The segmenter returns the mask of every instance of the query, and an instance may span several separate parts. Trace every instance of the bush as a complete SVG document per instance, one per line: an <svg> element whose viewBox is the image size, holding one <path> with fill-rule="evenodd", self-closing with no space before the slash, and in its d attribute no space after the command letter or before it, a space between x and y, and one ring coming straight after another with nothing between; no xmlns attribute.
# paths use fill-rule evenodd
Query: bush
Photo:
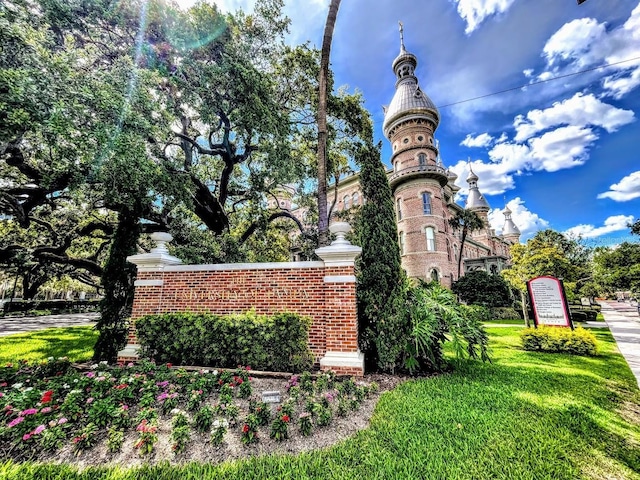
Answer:
<svg viewBox="0 0 640 480"><path fill-rule="evenodd" d="M597 310L584 310L570 309L571 318L575 322L597 321Z"/></svg>
<svg viewBox="0 0 640 480"><path fill-rule="evenodd" d="M535 351L567 353L577 355L589 355L593 356L597 355L597 342L595 336L589 331L579 327L574 330L566 328L541 326L537 328L527 328L521 332L521 339L524 350Z"/></svg>
<svg viewBox="0 0 640 480"><path fill-rule="evenodd" d="M495 307L491 309L491 318L497 320L506 320L513 319L522 320L522 314L514 308L510 307Z"/></svg>
<svg viewBox="0 0 640 480"><path fill-rule="evenodd" d="M292 313L280 313L269 316L259 315L252 311L245 314L225 315L182 313L172 313L145 316L136 321L137 334L141 347L141 355L161 363L235 368L239 365L249 365L256 369L262 370L298 372L310 368L313 357L308 345L308 333L311 323L311 319Z"/></svg>
<svg viewBox="0 0 640 480"><path fill-rule="evenodd" d="M412 374L416 371L441 371L446 365L443 350L444 341L450 340L457 358L469 357L489 361L488 350L488 337L482 323L488 315L488 309L481 307L472 307L460 305L451 291L436 282L409 287L407 294L407 315L411 330L405 349L405 366Z"/></svg>
<svg viewBox="0 0 640 480"><path fill-rule="evenodd" d="M469 272L453 283L452 290L460 299L466 303L476 305L482 305L488 307L497 307L508 306L512 304L512 298L509 287L504 279L499 275L490 274L482 270Z"/></svg>

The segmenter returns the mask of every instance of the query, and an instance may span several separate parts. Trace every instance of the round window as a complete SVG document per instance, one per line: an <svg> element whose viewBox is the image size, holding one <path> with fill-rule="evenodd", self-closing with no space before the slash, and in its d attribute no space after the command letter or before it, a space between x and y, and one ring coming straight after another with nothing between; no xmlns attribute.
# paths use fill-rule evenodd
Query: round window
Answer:
<svg viewBox="0 0 640 480"><path fill-rule="evenodd" d="M421 142L422 140L423 142L424 138L423 136L419 136L418 135L417 140Z"/></svg>
<svg viewBox="0 0 640 480"><path fill-rule="evenodd" d="M405 138L403 141L404 145L405 144L409 143L409 138Z"/></svg>

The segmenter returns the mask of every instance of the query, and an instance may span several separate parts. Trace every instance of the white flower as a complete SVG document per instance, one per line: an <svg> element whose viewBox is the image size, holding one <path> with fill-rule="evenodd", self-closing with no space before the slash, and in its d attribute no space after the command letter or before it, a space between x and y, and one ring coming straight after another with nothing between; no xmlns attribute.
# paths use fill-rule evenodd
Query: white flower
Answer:
<svg viewBox="0 0 640 480"><path fill-rule="evenodd" d="M28 387L24 389L23 392L28 392L33 390L33 387Z"/></svg>
<svg viewBox="0 0 640 480"><path fill-rule="evenodd" d="M108 362L106 361L105 361L98 362L102 365L108 365Z"/></svg>
<svg viewBox="0 0 640 480"><path fill-rule="evenodd" d="M176 408L175 408L171 410L170 414L172 415L176 415L183 412L180 409Z"/></svg>
<svg viewBox="0 0 640 480"><path fill-rule="evenodd" d="M67 389L71 387L69 385L65 383L63 386L64 389Z"/></svg>
<svg viewBox="0 0 640 480"><path fill-rule="evenodd" d="M204 370L203 369L202 374L208 374L209 372L209 370Z"/></svg>
<svg viewBox="0 0 640 480"><path fill-rule="evenodd" d="M13 388L18 389L20 389L23 385L23 383L17 383L13 385Z"/></svg>
<svg viewBox="0 0 640 480"><path fill-rule="evenodd" d="M77 378L73 380L74 383L78 383L79 380Z"/></svg>
<svg viewBox="0 0 640 480"><path fill-rule="evenodd" d="M214 370L213 373L213 375L217 376L218 374L218 370Z"/></svg>
<svg viewBox="0 0 640 480"><path fill-rule="evenodd" d="M55 360L54 357L50 356L47 360L50 362L54 361Z"/></svg>

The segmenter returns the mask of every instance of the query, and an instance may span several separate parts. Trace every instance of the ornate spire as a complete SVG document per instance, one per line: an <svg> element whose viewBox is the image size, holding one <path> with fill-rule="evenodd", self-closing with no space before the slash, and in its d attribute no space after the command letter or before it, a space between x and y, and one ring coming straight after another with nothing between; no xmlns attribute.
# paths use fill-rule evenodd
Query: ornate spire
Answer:
<svg viewBox="0 0 640 480"><path fill-rule="evenodd" d="M399 26L400 37L401 53L406 52L404 42L403 23L400 21L398 22Z"/></svg>
<svg viewBox="0 0 640 480"><path fill-rule="evenodd" d="M469 164L469 174L466 180L469 185L469 191L466 202L465 208L476 210L481 210L488 211L490 207L487 201L484 197L479 190L477 183L479 178L472 170L470 162Z"/></svg>

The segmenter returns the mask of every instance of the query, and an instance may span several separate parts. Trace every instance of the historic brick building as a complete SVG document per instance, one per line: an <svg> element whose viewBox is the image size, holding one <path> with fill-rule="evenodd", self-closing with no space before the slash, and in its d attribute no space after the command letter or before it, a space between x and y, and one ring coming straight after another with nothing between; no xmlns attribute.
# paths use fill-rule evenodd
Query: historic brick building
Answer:
<svg viewBox="0 0 640 480"><path fill-rule="evenodd" d="M511 211L504 208L505 222L502 233L499 237L489 226L488 215L490 206L478 188L478 177L471 170L467 180L470 190L464 207L473 210L484 220L485 228L475 232L461 245L459 233L452 230L449 221L463 207L454 202L455 194L461 189L454 183L458 177L442 164L438 143L434 136L440 121L440 115L434 103L422 90L415 75L417 58L406 50L401 35L401 50L392 65L396 78L396 91L385 112L383 131L392 146L391 169L387 174L394 198L402 265L410 277L437 280L448 286L457 278L457 260L461 247L464 261L463 272L480 269L498 273L509 261L509 246L519 241L520 232L511 218ZM358 173L339 182L335 211L342 211L358 205L362 202ZM334 191L329 191L329 198L334 198Z"/></svg>

